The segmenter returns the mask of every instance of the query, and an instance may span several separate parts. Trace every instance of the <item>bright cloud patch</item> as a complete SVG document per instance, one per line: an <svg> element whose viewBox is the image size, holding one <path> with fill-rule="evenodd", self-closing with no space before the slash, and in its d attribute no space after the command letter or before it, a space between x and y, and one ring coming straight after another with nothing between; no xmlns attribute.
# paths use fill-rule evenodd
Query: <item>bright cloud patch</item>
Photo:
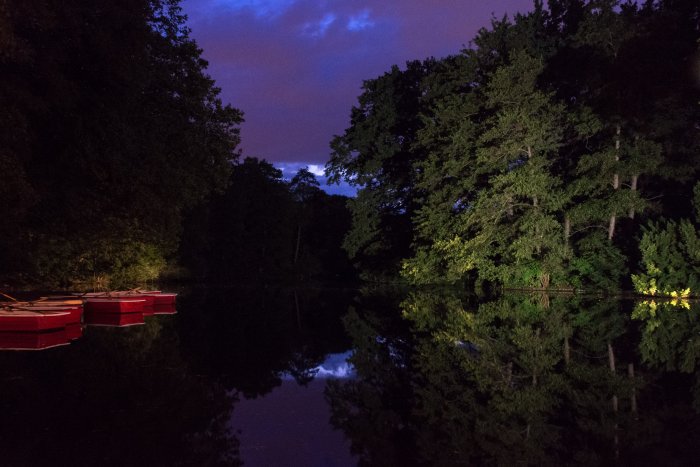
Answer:
<svg viewBox="0 0 700 467"><path fill-rule="evenodd" d="M317 176L323 176L323 166L315 164L310 164L303 162L278 162L280 163L275 163L276 167L282 171L284 178L290 180L300 169L307 168L312 173Z"/></svg>
<svg viewBox="0 0 700 467"><path fill-rule="evenodd" d="M298 171L303 168L307 168L310 172L316 176L320 184L320 188L330 195L341 195L351 197L357 196L357 188L349 185L345 182L341 182L340 184L328 185L324 170L324 166L320 164L310 164L306 162L278 162L273 164L282 171L284 180L291 180Z"/></svg>
<svg viewBox="0 0 700 467"><path fill-rule="evenodd" d="M366 9L359 13L350 17L347 23L347 29L351 31L359 31L373 26L374 22L370 20L370 12Z"/></svg>
<svg viewBox="0 0 700 467"><path fill-rule="evenodd" d="M307 23L304 25L303 30L304 34L309 35L313 37L320 37L324 36L329 27L334 23L336 19L336 15L332 13L326 13L321 20L317 22Z"/></svg>
<svg viewBox="0 0 700 467"><path fill-rule="evenodd" d="M320 176L324 178L325 174L324 166L315 164L312 164L308 165L308 170L313 174L316 176Z"/></svg>
<svg viewBox="0 0 700 467"><path fill-rule="evenodd" d="M242 10L246 9L254 11L256 16L263 17L277 16L279 15L291 7L297 0L217 0L217 4L226 7L236 10Z"/></svg>
<svg viewBox="0 0 700 467"><path fill-rule="evenodd" d="M351 378L355 376L355 369L347 360L352 354L351 350L347 352L336 354L329 354L325 361L320 365L312 369L311 373L315 375L315 378ZM283 379L291 379L291 375L283 375Z"/></svg>

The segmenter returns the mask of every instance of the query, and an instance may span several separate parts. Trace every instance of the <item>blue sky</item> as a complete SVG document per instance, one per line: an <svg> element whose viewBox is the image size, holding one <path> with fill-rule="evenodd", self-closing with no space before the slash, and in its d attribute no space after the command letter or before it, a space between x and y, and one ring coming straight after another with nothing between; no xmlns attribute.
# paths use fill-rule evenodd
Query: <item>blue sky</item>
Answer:
<svg viewBox="0 0 700 467"><path fill-rule="evenodd" d="M320 163L302 162L289 162L281 161L275 162L275 166L281 170L285 179L290 180L301 168L306 168L315 175L321 186L328 194L341 195L354 197L358 189L344 182L338 184L328 185L324 172L324 164Z"/></svg>
<svg viewBox="0 0 700 467"><path fill-rule="evenodd" d="M533 0L195 0L184 0L182 5L194 38L203 50L203 57L209 61L209 72L222 90L221 99L244 111L246 121L241 127L243 156L265 158L287 172L290 167L323 166L330 156L329 142L335 134L341 134L349 124L350 111L360 93L363 80L374 78L389 70L393 64L403 65L408 60L442 57L457 53L467 45L479 28L488 25L492 15L500 16L530 9Z"/></svg>

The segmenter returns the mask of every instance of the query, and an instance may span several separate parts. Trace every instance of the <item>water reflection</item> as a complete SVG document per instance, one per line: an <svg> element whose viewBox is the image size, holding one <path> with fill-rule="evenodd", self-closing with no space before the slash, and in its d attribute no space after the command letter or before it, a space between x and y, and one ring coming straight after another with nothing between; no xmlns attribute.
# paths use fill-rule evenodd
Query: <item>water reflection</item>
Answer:
<svg viewBox="0 0 700 467"><path fill-rule="evenodd" d="M27 350L43 350L70 344L72 337L75 333L69 333L65 328L44 332L24 332L8 331L0 332L0 350L14 350L18 351ZM75 328L71 326L71 331Z"/></svg>
<svg viewBox="0 0 700 467"><path fill-rule="evenodd" d="M270 288L220 289L206 289L195 291L181 302L182 308L197 310L196 313L180 313L181 346L192 360L197 372L214 378L229 390L238 390L244 397L253 398L267 394L282 383L283 379L290 376L300 384L308 384L317 373L317 367L322 364L328 355L348 351L350 344L339 319L346 311L354 292L350 290L326 289L307 289L303 290Z"/></svg>
<svg viewBox="0 0 700 467"><path fill-rule="evenodd" d="M346 325L353 338L355 352L351 359L357 370L357 379L329 384L326 395L332 406L334 424L345 431L362 465L651 465L695 465L698 459L699 417L691 408L693 398L692 379L697 371L698 310L675 307L644 321L643 313L633 310L633 303L605 299L535 296L506 297L478 305L449 290L435 293L411 293L400 306L411 332L397 333L402 323L390 323L384 310L370 307L348 313Z"/></svg>
<svg viewBox="0 0 700 467"><path fill-rule="evenodd" d="M175 316L146 316L138 326L87 326L66 328L62 336L72 343L43 352L0 352L0 452L2 466L44 465L69 462L73 465L327 465L695 465L699 455L700 419L692 406L699 407L700 311L693 302L635 302L582 297L510 296L484 302L450 289L437 293L376 290L215 289L203 288L183 293Z"/></svg>
<svg viewBox="0 0 700 467"><path fill-rule="evenodd" d="M69 345L46 352L0 352L0 410L3 414L0 426L0 453L3 466L82 465L238 465L238 441L227 425L236 398L214 382L204 380L190 369L186 359L179 350L176 329L170 317L148 317L143 325L123 328L107 327L90 327L83 337Z"/></svg>

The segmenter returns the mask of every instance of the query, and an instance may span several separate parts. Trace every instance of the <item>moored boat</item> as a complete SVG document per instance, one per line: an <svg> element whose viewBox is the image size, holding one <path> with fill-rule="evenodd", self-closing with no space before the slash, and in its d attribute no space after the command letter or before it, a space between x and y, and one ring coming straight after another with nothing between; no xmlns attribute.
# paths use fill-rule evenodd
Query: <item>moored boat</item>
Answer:
<svg viewBox="0 0 700 467"><path fill-rule="evenodd" d="M175 293L159 293L153 295L154 299L154 306L167 305L172 305L174 306L176 302L176 298L177 294Z"/></svg>
<svg viewBox="0 0 700 467"><path fill-rule="evenodd" d="M178 313L175 307L174 304L167 304L165 305L156 305L153 309L153 314L158 315L170 315Z"/></svg>
<svg viewBox="0 0 700 467"><path fill-rule="evenodd" d="M70 313L67 311L56 310L55 308L47 311L37 310L8 309L0 310L0 331L18 331L33 332L44 331L54 329L64 329L70 317Z"/></svg>
<svg viewBox="0 0 700 467"><path fill-rule="evenodd" d="M53 305L49 303L41 302L18 302L4 305L3 308L9 311L27 311L41 313L66 312L70 314L66 318L66 323L81 323L83 311L82 300L78 305L61 305L57 304Z"/></svg>
<svg viewBox="0 0 700 467"><path fill-rule="evenodd" d="M58 329L45 332L12 332L4 331L0 332L0 350L41 350L70 344L70 339L65 329Z"/></svg>
<svg viewBox="0 0 700 467"><path fill-rule="evenodd" d="M106 298L98 297L89 297L85 299L85 308L86 312L95 313L143 313L144 308L146 301L142 298L135 298L113 297Z"/></svg>
<svg viewBox="0 0 700 467"><path fill-rule="evenodd" d="M81 323L70 323L66 325L65 330L66 335L69 341L76 340L82 337L83 333L83 327Z"/></svg>
<svg viewBox="0 0 700 467"><path fill-rule="evenodd" d="M85 315L85 323L90 326L124 327L145 324L145 321L143 313L107 313L97 312L97 313L88 311Z"/></svg>
<svg viewBox="0 0 700 467"><path fill-rule="evenodd" d="M137 298L146 300L144 305L147 306L168 305L175 304L177 294L164 292L157 290L146 290L134 289L136 290L100 292L76 293L75 296L81 297L86 299L91 298Z"/></svg>

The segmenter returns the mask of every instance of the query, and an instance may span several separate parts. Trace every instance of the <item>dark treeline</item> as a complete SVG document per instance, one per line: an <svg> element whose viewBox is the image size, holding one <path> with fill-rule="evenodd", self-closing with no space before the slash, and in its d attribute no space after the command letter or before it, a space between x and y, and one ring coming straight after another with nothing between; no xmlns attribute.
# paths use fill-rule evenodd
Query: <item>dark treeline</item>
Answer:
<svg viewBox="0 0 700 467"><path fill-rule="evenodd" d="M0 272L7 274L25 273L29 282L58 285L84 280L127 282L156 277L168 257L176 250L184 210L201 201L211 190L224 188L239 139L237 126L241 121L241 112L219 102L217 88L204 71L206 64L189 35L176 0L132 0L124 2L35 1L8 1L0 5L0 100L1 104L0 163L3 176L0 199L3 221L0 230Z"/></svg>
<svg viewBox="0 0 700 467"><path fill-rule="evenodd" d="M242 162L233 166L229 185L227 189L196 208L186 222L181 251L182 262L196 278L215 283L265 282L286 283L313 280L332 281L353 280L355 274L351 264L341 246L343 237L350 227L351 220L346 205L347 197L325 194L314 175L306 169L300 169L289 183L282 178L282 172L263 160L245 158Z"/></svg>
<svg viewBox="0 0 700 467"><path fill-rule="evenodd" d="M350 126L332 141L333 153L326 169L332 179L349 181L360 189L350 205L354 221L343 245L367 278L401 275L413 283L477 281L514 287L619 289L634 286L639 292L688 294L700 291L700 255L697 211L700 207L700 188L696 184L700 158L700 78L698 50L700 7L695 0L669 0L623 3L613 0L551 0L545 5L537 0L531 13L493 20L490 28L480 30L467 49L453 57L408 62L404 70L396 67L378 78L365 81L357 106L352 109Z"/></svg>
<svg viewBox="0 0 700 467"><path fill-rule="evenodd" d="M319 238L322 228L343 229L344 203L336 197L322 196L309 173L300 173L298 182L286 183L270 164L249 160L239 162L239 127L243 113L219 101L219 90L206 72L207 63L191 37L177 0L79 1L0 1L0 217L0 282L21 286L127 286L156 278L183 256L197 277L224 279L274 277L293 272L298 279L321 274L320 270L333 263L336 273L345 267L328 239L341 238L340 232Z"/></svg>

